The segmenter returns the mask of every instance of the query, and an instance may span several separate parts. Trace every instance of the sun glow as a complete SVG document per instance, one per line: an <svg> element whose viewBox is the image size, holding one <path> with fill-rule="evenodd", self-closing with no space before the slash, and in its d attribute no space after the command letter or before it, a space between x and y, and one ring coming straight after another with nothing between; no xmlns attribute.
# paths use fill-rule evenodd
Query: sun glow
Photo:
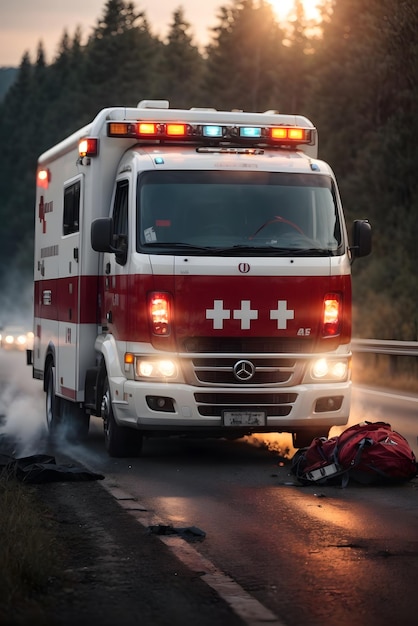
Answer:
<svg viewBox="0 0 418 626"><path fill-rule="evenodd" d="M275 12L280 20L285 20L289 18L293 12L295 3L295 0L269 0ZM306 19L318 21L320 20L320 10L319 6L324 3L320 0L301 0L305 13Z"/></svg>

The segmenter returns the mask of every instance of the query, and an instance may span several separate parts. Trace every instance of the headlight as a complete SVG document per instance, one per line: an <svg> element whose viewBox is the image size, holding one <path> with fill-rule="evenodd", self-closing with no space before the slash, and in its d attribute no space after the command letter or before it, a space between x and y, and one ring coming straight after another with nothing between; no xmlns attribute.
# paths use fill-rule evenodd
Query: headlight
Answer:
<svg viewBox="0 0 418 626"><path fill-rule="evenodd" d="M348 359L321 358L311 363L310 370L305 382L323 382L327 381L342 382L348 379L350 368L350 360Z"/></svg>
<svg viewBox="0 0 418 626"><path fill-rule="evenodd" d="M25 345L27 340L26 336L25 335L21 335L16 338L16 343L18 343L20 345Z"/></svg>
<svg viewBox="0 0 418 626"><path fill-rule="evenodd" d="M173 378L177 376L177 366L175 362L170 360L156 359L143 359L137 358L135 362L135 370L138 377L146 378L161 379Z"/></svg>
<svg viewBox="0 0 418 626"><path fill-rule="evenodd" d="M14 337L11 335L6 335L4 340L5 342L6 343L10 345L14 343Z"/></svg>

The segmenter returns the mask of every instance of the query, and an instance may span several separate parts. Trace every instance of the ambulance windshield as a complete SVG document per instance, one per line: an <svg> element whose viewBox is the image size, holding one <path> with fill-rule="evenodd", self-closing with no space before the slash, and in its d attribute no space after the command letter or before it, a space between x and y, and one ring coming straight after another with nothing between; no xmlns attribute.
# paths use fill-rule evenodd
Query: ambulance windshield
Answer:
<svg viewBox="0 0 418 626"><path fill-rule="evenodd" d="M330 256L342 254L342 236L338 209L332 181L328 176L317 174L263 172L197 171L147 171L139 176L137 198L137 250L157 254L196 254L266 255Z"/></svg>

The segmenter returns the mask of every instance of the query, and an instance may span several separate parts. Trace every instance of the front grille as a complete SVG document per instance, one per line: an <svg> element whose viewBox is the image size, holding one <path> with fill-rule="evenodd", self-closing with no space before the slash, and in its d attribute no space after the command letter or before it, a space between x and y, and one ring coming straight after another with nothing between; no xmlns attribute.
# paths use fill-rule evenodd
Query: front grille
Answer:
<svg viewBox="0 0 418 626"><path fill-rule="evenodd" d="M224 410L245 411L264 411L267 417L278 416L285 416L289 415L297 398L297 393L273 393L241 394L225 393L221 392L215 393L195 393L195 398L198 408L199 414L206 417L221 417Z"/></svg>
<svg viewBox="0 0 418 626"><path fill-rule="evenodd" d="M291 379L295 372L295 367L296 363L294 359L280 359L252 358L247 360L254 366L254 375L248 380L241 380L234 375L234 367L240 359L234 358L194 358L192 361L193 368L196 379L202 384L225 385L258 385L281 384L290 383Z"/></svg>

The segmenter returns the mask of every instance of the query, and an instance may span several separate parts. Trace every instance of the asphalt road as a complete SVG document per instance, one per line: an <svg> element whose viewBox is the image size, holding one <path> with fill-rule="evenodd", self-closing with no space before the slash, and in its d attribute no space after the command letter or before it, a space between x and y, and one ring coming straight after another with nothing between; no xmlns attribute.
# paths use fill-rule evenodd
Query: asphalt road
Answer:
<svg viewBox="0 0 418 626"><path fill-rule="evenodd" d="M345 489L334 487L300 487L289 473L289 463L277 454L248 442L157 440L149 442L141 459L112 460L102 456L100 434L93 435L87 448L76 453L77 458L104 473L116 497L125 498L125 506L142 508L134 513L144 525L160 523L178 528L197 527L207 534L196 550L206 559L276 616L280 624L362 625L375 626L408 624L418 616L416 585L418 570L418 481L395 487L367 487L351 484Z"/></svg>
<svg viewBox="0 0 418 626"><path fill-rule="evenodd" d="M396 487L366 487L350 483L347 488L300 486L290 473L290 437L283 435L230 442L219 440L158 439L146 441L142 456L137 459L111 459L105 454L100 421L93 418L88 443L77 447L62 446L58 451L62 458L70 458L106 476L102 484L139 524L172 533L159 536L178 558L195 572L223 598L246 624L270 623L279 626L375 626L410 625L418 620L418 595L415 588L418 575L418 479ZM417 454L418 419L418 397L359 387L355 389L351 422L384 420L405 435ZM23 373L16 377L16 368L8 366L7 373L12 379L3 389L1 397L9 428L21 433L20 445L27 455L42 437L43 397ZM201 540L191 544L182 539L184 529L202 531ZM25 410L24 429L21 423L23 406Z"/></svg>

